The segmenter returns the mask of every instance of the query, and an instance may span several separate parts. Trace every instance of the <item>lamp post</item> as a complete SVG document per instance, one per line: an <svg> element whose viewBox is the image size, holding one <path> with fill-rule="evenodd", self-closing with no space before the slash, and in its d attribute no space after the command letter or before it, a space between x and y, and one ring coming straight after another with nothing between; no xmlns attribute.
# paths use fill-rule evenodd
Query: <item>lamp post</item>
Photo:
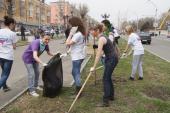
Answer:
<svg viewBox="0 0 170 113"><path fill-rule="evenodd" d="M154 38L155 36L156 38L156 28L158 27L157 18L157 10L158 10L156 5L153 1L149 0L147 1L150 2L155 8L155 21L153 25L155 28Z"/></svg>
<svg viewBox="0 0 170 113"><path fill-rule="evenodd" d="M64 15L63 17L64 21L64 24L65 30L68 26L68 20L69 16L68 15Z"/></svg>
<svg viewBox="0 0 170 113"><path fill-rule="evenodd" d="M105 13L105 14L100 15L103 17L101 18L104 18L106 20L108 20L106 19L110 17L110 15Z"/></svg>

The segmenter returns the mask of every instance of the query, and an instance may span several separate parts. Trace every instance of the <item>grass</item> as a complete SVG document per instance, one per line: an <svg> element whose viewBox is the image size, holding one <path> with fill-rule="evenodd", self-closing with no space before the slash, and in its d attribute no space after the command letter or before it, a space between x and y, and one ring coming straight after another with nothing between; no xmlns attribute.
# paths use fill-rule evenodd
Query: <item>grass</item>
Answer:
<svg viewBox="0 0 170 113"><path fill-rule="evenodd" d="M16 44L17 48L19 46L24 46L28 44L29 42L27 40L21 41L23 40L19 40L19 42L18 40Z"/></svg>
<svg viewBox="0 0 170 113"><path fill-rule="evenodd" d="M110 102L110 107L104 108L95 107L96 104L101 101L103 93L102 88L102 77L103 69L97 71L97 77L96 82L98 83L94 86L94 76L91 77L88 82L83 91L83 95L75 104L73 108L71 113L169 113L170 111L170 81L169 83L170 77L170 64L159 58L145 51L143 67L144 69L144 81L139 81L136 77L135 81L129 81L128 79L131 72L131 55L126 59L121 59L118 65L115 70L113 75L115 90L115 101ZM19 98L13 103L1 111L1 113L65 113L69 108L73 100L73 99L69 98L72 96L73 88L63 88L61 94L57 97L52 99L43 97L35 98L30 97L26 92L22 97ZM88 76L88 72L94 61L92 57L88 63L84 70L83 69L82 76L83 80ZM125 42L121 40L120 49L123 50Z"/></svg>

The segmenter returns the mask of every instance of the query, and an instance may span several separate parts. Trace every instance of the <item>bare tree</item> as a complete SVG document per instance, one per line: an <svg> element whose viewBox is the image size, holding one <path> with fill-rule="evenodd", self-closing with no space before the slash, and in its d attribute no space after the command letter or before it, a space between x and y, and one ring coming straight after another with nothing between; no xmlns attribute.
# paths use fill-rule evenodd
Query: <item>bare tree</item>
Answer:
<svg viewBox="0 0 170 113"><path fill-rule="evenodd" d="M84 20L85 19L87 14L89 11L88 6L84 4L80 4L79 6L79 10L81 18Z"/></svg>
<svg viewBox="0 0 170 113"><path fill-rule="evenodd" d="M87 19L87 14L89 11L88 6L84 4L80 4L79 6L79 10L78 8L80 15L80 16L83 22L86 29L86 31L88 26Z"/></svg>

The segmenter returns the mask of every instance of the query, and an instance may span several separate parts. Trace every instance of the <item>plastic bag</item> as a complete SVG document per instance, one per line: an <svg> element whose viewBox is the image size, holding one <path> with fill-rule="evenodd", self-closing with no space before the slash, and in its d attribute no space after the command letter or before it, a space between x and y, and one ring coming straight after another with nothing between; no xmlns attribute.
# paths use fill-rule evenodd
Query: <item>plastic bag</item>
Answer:
<svg viewBox="0 0 170 113"><path fill-rule="evenodd" d="M44 84L43 91L43 96L52 98L57 96L60 92L61 88L62 90L63 84L63 76L62 61L60 57L61 54L59 53L57 54L51 58L49 62L47 63L48 65L44 67L42 74L42 79Z"/></svg>

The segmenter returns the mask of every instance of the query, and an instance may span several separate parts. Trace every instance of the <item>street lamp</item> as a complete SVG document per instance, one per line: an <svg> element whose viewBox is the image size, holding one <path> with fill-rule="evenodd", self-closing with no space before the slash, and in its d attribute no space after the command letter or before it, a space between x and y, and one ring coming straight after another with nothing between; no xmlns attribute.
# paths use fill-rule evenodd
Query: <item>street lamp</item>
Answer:
<svg viewBox="0 0 170 113"><path fill-rule="evenodd" d="M64 21L64 27L67 28L68 26L68 20L69 16L68 15L64 15L63 17Z"/></svg>
<svg viewBox="0 0 170 113"><path fill-rule="evenodd" d="M155 8L155 21L153 25L155 28L154 38L155 36L156 38L156 28L158 27L157 18L157 10L158 10L156 5L153 1L149 0L147 1L150 2Z"/></svg>
<svg viewBox="0 0 170 113"><path fill-rule="evenodd" d="M105 20L110 17L110 15L105 13L105 14L100 15L103 17L101 18L104 18Z"/></svg>

